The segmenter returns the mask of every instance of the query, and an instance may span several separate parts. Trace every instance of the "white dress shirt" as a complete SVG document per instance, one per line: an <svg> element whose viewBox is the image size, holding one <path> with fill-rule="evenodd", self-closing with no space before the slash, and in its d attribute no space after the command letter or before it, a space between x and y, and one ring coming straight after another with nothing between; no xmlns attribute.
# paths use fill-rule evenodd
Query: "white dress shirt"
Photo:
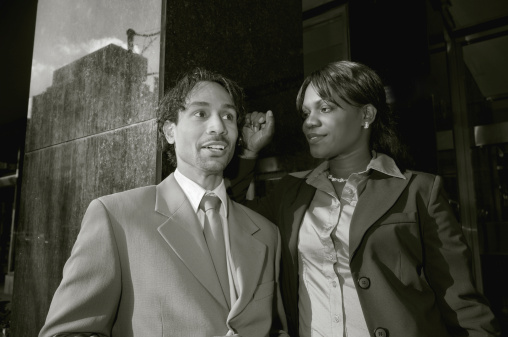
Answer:
<svg viewBox="0 0 508 337"><path fill-rule="evenodd" d="M238 298L238 281L233 270L236 270L234 263L231 257L231 250L229 236L228 211L228 199L224 182L224 180L212 191L208 191L184 175L177 169L174 172L174 177L186 195L201 224L202 228L204 228L205 212L200 209L199 206L204 195L212 193L216 195L221 200L220 213L223 226L227 261L228 276L230 289L231 308Z"/></svg>

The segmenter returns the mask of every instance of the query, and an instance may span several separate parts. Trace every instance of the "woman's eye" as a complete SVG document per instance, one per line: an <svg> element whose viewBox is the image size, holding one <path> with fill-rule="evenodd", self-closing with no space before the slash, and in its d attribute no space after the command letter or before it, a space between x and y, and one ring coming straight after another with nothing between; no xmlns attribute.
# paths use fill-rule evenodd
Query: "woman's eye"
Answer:
<svg viewBox="0 0 508 337"><path fill-rule="evenodd" d="M330 111L331 110L330 107L326 106L322 106L324 107L321 107L321 112L326 113Z"/></svg>
<svg viewBox="0 0 508 337"><path fill-rule="evenodd" d="M309 112L303 111L301 114L302 119L304 120L308 118L310 114Z"/></svg>
<svg viewBox="0 0 508 337"><path fill-rule="evenodd" d="M199 117L205 117L205 112L203 111L196 111L194 114L194 116Z"/></svg>

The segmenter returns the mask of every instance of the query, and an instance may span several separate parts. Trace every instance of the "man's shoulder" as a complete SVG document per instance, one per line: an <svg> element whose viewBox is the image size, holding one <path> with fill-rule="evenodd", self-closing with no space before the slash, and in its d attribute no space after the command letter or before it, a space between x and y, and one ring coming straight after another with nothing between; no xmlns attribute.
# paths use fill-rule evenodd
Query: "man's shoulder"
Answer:
<svg viewBox="0 0 508 337"><path fill-rule="evenodd" d="M139 187L127 190L106 195L102 196L98 198L104 205L111 205L121 203L123 204L128 203L133 203L150 202L151 199L155 200L155 195L156 185L150 185L148 186Z"/></svg>
<svg viewBox="0 0 508 337"><path fill-rule="evenodd" d="M151 215L157 216L158 212L155 212L156 198L156 186L145 186L106 195L105 195L91 201L89 205L86 213L90 215L94 214L96 215L101 214L108 217L112 222L121 226L125 226L136 225L143 222L148 222Z"/></svg>

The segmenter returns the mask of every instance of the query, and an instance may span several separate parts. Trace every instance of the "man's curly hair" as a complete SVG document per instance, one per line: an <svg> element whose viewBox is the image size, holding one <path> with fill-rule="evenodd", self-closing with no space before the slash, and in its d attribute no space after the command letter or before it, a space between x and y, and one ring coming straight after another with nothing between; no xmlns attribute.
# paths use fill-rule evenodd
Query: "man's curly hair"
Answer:
<svg viewBox="0 0 508 337"><path fill-rule="evenodd" d="M244 103L245 95L243 89L234 81L227 78L221 74L198 67L188 72L183 74L173 87L165 93L164 97L160 100L157 112L157 121L159 146L163 154L166 154L171 166L176 167L177 164L174 144L169 144L165 137L163 129L164 124L168 121L178 124L179 112L185 110L188 98L198 83L203 82L215 82L222 86L231 96L237 112L237 126L240 131L246 114L245 101Z"/></svg>

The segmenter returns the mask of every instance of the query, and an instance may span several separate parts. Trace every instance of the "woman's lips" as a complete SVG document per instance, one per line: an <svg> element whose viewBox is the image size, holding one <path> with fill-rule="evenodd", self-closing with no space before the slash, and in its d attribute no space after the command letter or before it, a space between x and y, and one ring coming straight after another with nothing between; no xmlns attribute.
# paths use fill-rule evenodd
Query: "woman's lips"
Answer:
<svg viewBox="0 0 508 337"><path fill-rule="evenodd" d="M325 135L314 133L308 133L306 136L309 143L310 144L314 144L318 142L325 137Z"/></svg>

